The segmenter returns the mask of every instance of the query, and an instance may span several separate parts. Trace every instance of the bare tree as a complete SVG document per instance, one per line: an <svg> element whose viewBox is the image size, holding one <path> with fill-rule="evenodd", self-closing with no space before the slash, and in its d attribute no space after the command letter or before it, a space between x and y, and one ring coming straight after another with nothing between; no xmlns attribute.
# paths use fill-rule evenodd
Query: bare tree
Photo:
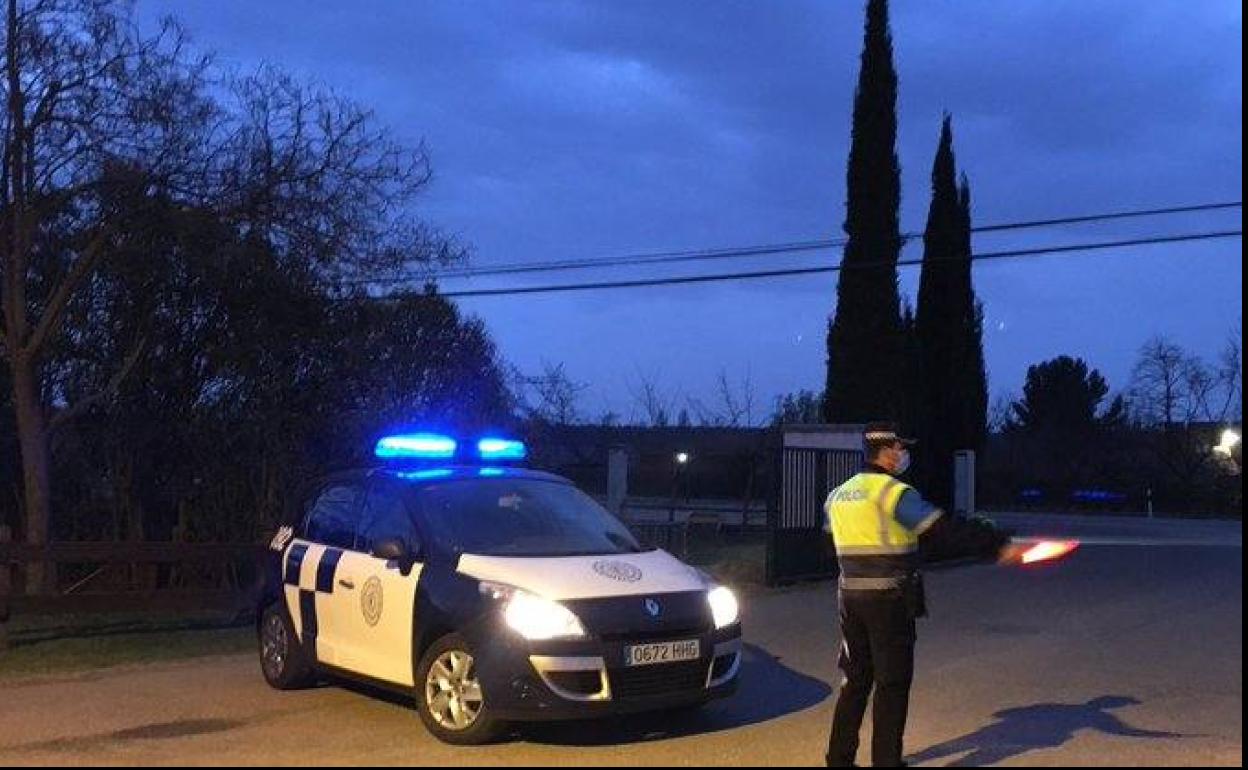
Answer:
<svg viewBox="0 0 1248 770"><path fill-rule="evenodd" d="M674 399L664 394L657 382L657 377L647 375L639 371L637 384L629 383L628 388L634 404L640 410L644 420L644 424L654 427L667 427L673 423Z"/></svg>
<svg viewBox="0 0 1248 770"><path fill-rule="evenodd" d="M1232 335L1222 353L1218 364L1214 366L1160 336L1149 341L1142 349L1133 373L1131 397L1136 420L1145 428L1153 428L1148 443L1164 476L1185 499L1195 499L1197 490L1209 486L1216 477L1218 459L1213 449L1217 424L1232 416L1241 400L1241 371L1239 339Z"/></svg>
<svg viewBox="0 0 1248 770"><path fill-rule="evenodd" d="M40 371L63 325L68 306L89 281L104 254L129 235L126 222L114 218L100 195L108 186L141 184L151 197L166 194L194 176L203 136L200 132L212 110L199 94L206 61L185 54L181 32L168 22L154 35L144 36L130 20L127 5L89 0L8 0L4 27L2 157L0 161L0 220L5 240L0 256L4 349L11 372L16 426L22 460L26 541L38 545L48 540L50 516L49 397ZM49 587L52 575L36 564L27 577L31 591Z"/></svg>
<svg viewBox="0 0 1248 770"><path fill-rule="evenodd" d="M1185 386L1189 379L1190 357L1178 346L1161 337L1156 337L1145 344L1133 372L1131 390L1133 409L1138 419L1167 426L1183 421Z"/></svg>
<svg viewBox="0 0 1248 770"><path fill-rule="evenodd" d="M555 425L569 425L579 421L579 402L581 394L588 388L587 384L575 381L567 374L564 363L555 364L543 360L541 375L526 376L516 371L515 375L521 406L530 418L536 418ZM531 389L536 397L536 403L532 403L527 395Z"/></svg>
<svg viewBox="0 0 1248 770"><path fill-rule="evenodd" d="M726 370L721 368L716 379L714 404L709 406L700 400L692 397L687 399L688 407L697 418L698 425L724 427L753 427L755 423L755 410L756 394L751 374L748 370L738 386L733 384Z"/></svg>
<svg viewBox="0 0 1248 770"><path fill-rule="evenodd" d="M1132 376L1131 399L1137 420L1167 428L1198 422L1215 422L1225 420L1232 411L1241 394L1241 369L1239 340L1232 335L1223 351L1218 366L1211 366L1202 359L1163 337L1154 338L1143 346Z"/></svg>
<svg viewBox="0 0 1248 770"><path fill-rule="evenodd" d="M252 74L228 79L227 119L222 123L212 176L217 208L245 234L260 235L288 260L314 268L316 278L334 286L349 286L375 279L405 278L466 257L466 248L413 215L416 200L432 179L432 169L425 145L407 146L378 124L372 112L326 89L308 86L269 66Z"/></svg>
<svg viewBox="0 0 1248 770"><path fill-rule="evenodd" d="M1230 333L1219 358L1217 376L1223 388L1223 399L1218 409L1218 420L1242 421L1242 330L1236 327Z"/></svg>
<svg viewBox="0 0 1248 770"><path fill-rule="evenodd" d="M723 414L727 425L734 427L745 426L750 427L754 426L754 416L755 392L751 373L748 369L741 382L739 389L734 388L725 369L721 369L717 378L717 391Z"/></svg>

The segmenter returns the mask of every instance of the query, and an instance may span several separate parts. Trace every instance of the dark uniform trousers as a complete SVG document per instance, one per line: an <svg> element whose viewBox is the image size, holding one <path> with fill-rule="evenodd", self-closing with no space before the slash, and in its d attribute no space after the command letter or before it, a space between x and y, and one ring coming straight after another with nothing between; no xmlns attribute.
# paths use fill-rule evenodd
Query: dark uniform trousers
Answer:
<svg viewBox="0 0 1248 770"><path fill-rule="evenodd" d="M878 767L902 766L903 735L907 717L910 688L913 676L915 640L915 618L923 613L905 590L871 591L847 591L841 590L839 615L843 641L839 661L845 680L836 702L827 758L828 766L853 767L859 744L859 733L869 698L874 690L873 717L872 764Z"/></svg>

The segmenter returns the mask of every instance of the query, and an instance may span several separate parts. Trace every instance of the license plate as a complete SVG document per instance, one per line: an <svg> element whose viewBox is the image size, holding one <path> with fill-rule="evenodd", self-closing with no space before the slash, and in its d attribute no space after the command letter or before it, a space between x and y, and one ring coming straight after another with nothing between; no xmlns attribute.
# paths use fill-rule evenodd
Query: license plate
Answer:
<svg viewBox="0 0 1248 770"><path fill-rule="evenodd" d="M632 645L625 647L625 665L632 667L695 660L700 657L700 640L690 640Z"/></svg>

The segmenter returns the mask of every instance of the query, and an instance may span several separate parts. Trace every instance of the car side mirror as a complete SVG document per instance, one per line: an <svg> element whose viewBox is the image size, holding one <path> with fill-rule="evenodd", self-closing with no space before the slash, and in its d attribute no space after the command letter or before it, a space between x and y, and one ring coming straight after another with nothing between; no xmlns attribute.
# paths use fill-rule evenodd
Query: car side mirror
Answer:
<svg viewBox="0 0 1248 770"><path fill-rule="evenodd" d="M400 538L383 538L375 543L372 550L372 555L376 558L397 563L403 576L409 574L419 555L419 546L409 547Z"/></svg>

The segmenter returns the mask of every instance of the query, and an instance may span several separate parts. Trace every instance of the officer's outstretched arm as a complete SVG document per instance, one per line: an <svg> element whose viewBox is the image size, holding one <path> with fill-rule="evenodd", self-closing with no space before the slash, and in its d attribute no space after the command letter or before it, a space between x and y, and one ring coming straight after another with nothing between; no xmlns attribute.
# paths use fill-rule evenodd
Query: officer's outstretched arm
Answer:
<svg viewBox="0 0 1248 770"><path fill-rule="evenodd" d="M1009 533L982 519L972 519L946 514L941 516L920 536L920 546L926 561L942 561L967 558L989 560L997 560L1009 543Z"/></svg>

